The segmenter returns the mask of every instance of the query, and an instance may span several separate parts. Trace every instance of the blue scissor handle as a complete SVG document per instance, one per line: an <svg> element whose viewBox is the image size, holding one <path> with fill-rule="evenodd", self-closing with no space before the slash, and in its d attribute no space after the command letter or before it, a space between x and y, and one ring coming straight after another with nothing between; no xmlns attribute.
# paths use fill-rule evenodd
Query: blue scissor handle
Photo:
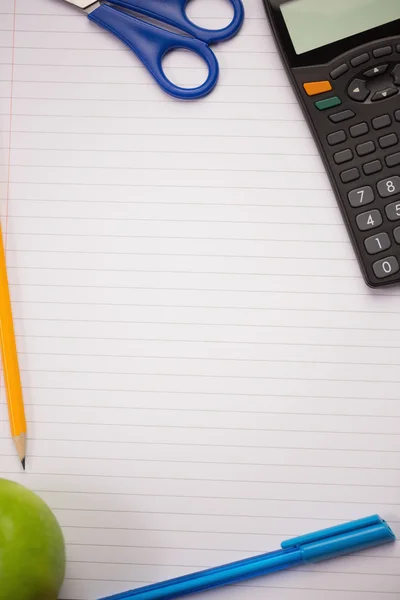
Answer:
<svg viewBox="0 0 400 600"><path fill-rule="evenodd" d="M196 99L204 96L211 92L218 80L219 70L217 59L206 43L198 39L177 34L163 29L139 19L134 16L104 4L93 11L87 16L90 20L112 33L127 45L141 60L163 90L174 97L181 99ZM199 55L207 63L209 71L206 81L200 86L191 89L178 87L166 77L162 67L162 59L169 51L180 48L188 49Z"/></svg>
<svg viewBox="0 0 400 600"><path fill-rule="evenodd" d="M159 20L177 28L208 44L214 43L227 40L237 34L244 22L244 8L242 0L229 0L233 7L234 11L233 19L229 25L224 28L217 30L211 30L202 28L193 23L187 16L186 9L189 0L107 0L112 4L126 8Z"/></svg>

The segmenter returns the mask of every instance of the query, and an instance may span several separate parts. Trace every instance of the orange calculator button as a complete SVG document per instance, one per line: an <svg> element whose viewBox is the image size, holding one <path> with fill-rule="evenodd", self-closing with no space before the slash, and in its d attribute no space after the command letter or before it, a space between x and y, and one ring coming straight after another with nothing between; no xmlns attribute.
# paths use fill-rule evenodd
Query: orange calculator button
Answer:
<svg viewBox="0 0 400 600"><path fill-rule="evenodd" d="M312 82L306 83L304 84L304 88L306 92L309 96L312 96L320 94L331 91L332 90L332 86L330 82L328 81L320 81L316 82Z"/></svg>

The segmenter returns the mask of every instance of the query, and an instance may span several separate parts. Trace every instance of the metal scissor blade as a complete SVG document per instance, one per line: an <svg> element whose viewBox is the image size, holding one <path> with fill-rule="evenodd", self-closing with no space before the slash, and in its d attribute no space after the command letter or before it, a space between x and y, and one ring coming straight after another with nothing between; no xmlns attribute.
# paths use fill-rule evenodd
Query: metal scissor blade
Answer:
<svg viewBox="0 0 400 600"><path fill-rule="evenodd" d="M283 5L293 1L295 0L270 0L273 7L278 8Z"/></svg>
<svg viewBox="0 0 400 600"><path fill-rule="evenodd" d="M88 12L90 12L96 8L100 5L100 1L96 0L63 0L65 1L76 6L81 9L85 10Z"/></svg>

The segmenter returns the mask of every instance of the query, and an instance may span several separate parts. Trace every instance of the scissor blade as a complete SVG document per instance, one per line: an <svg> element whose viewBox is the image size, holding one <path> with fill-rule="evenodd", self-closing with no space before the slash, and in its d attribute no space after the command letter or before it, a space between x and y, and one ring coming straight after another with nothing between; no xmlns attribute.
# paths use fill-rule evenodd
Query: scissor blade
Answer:
<svg viewBox="0 0 400 600"><path fill-rule="evenodd" d="M273 7L278 8L283 5L293 1L295 0L270 0Z"/></svg>
<svg viewBox="0 0 400 600"><path fill-rule="evenodd" d="M78 7L84 10L88 10L92 8L94 8L100 4L101 3L97 0L63 0Z"/></svg>

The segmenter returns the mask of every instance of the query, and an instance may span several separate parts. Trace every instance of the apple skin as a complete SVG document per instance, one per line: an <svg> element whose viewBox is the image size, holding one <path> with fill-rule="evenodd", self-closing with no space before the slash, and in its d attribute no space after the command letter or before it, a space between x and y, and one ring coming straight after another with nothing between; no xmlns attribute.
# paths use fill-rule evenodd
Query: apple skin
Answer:
<svg viewBox="0 0 400 600"><path fill-rule="evenodd" d="M57 600L65 575L66 562L64 538L60 527L53 513L44 501L37 495L23 486L5 479L0 479L0 600Z"/></svg>

